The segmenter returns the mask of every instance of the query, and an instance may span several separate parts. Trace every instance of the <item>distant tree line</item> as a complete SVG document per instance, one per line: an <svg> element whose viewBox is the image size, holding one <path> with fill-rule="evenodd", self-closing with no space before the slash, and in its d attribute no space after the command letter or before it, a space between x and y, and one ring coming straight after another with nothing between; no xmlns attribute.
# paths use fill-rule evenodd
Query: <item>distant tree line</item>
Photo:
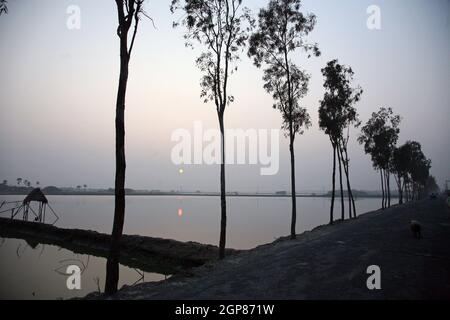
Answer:
<svg viewBox="0 0 450 320"><path fill-rule="evenodd" d="M363 128L358 140L364 147L365 152L371 156L373 167L380 172L380 181L382 193L382 207L383 209L391 206L391 176L394 176L398 191L400 205L405 201L416 200L426 195L426 191L438 190L434 177L430 176L431 160L426 157L423 152L420 143L413 141L408 141L401 146L397 146L398 138L400 130L399 127L401 120L400 115L394 115L392 109L383 107L378 112L374 113Z"/></svg>
<svg viewBox="0 0 450 320"><path fill-rule="evenodd" d="M431 160L426 158L421 148L421 144L415 141L408 141L404 144L395 148L392 154L391 162L390 166L391 172L394 176L397 184L399 196L399 203L401 204L405 201L409 201L419 199L427 195L432 192L438 192L439 188L434 177L430 175Z"/></svg>
<svg viewBox="0 0 450 320"><path fill-rule="evenodd" d="M41 184L39 183L41 182L37 181L33 184L30 180L21 178L17 178L16 180L17 186L22 186L20 185L27 187L31 187L35 186L37 187ZM6 185L8 184L8 180L3 180L3 184Z"/></svg>
<svg viewBox="0 0 450 320"><path fill-rule="evenodd" d="M32 182L30 180L21 178L17 178L16 180L17 186L23 186L29 188L36 187L36 188L40 186L40 181ZM76 188L78 190L82 190L83 187L85 191L87 188L87 184L82 184L84 185L77 185ZM3 180L2 185L7 186L8 184L8 180L4 179L6 180Z"/></svg>

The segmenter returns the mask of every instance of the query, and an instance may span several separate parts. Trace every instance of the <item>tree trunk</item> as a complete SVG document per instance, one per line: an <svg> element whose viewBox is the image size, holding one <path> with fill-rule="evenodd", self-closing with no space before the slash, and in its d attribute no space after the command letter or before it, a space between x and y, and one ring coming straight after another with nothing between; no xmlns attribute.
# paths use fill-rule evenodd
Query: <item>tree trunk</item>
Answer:
<svg viewBox="0 0 450 320"><path fill-rule="evenodd" d="M387 203L388 205L388 196L387 183L387 179L386 172L387 171L383 170L383 176L385 196L384 203L385 201L384 206L386 208L388 208Z"/></svg>
<svg viewBox="0 0 450 320"><path fill-rule="evenodd" d="M351 202L352 200L353 214L353 215L355 219L357 215L356 213L356 209L355 202L351 186L349 176L349 160L348 156L347 147L345 147L344 150L346 158L347 166L347 173L348 185L350 192Z"/></svg>
<svg viewBox="0 0 450 320"><path fill-rule="evenodd" d="M336 147L333 143L333 163L332 182L332 195L330 213L330 224L333 224L334 221L333 216L334 209L335 193L335 186L336 168Z"/></svg>
<svg viewBox="0 0 450 320"><path fill-rule="evenodd" d="M343 221L345 218L345 214L344 197L343 190L342 171L342 161L339 150L339 145L338 148L337 146L338 150L337 156L338 154L339 172L340 187L341 201L341 220Z"/></svg>
<svg viewBox="0 0 450 320"><path fill-rule="evenodd" d="M290 147L291 169L291 189L292 195L291 193L292 201L292 208L291 229L291 234L290 238L293 239L291 240L296 239L296 199L295 178L295 164L294 143L294 139L293 134L290 134Z"/></svg>
<svg viewBox="0 0 450 320"><path fill-rule="evenodd" d="M116 112L115 126L116 134L116 162L115 185L115 203L114 218L109 255L107 262L106 278L105 283L105 294L110 295L116 293L119 279L119 267L120 241L123 231L125 211L125 173L126 169L125 150L125 101L128 77L129 58L127 48L127 36L126 33L121 36L120 62L121 61L119 84L117 93Z"/></svg>
<svg viewBox="0 0 450 320"><path fill-rule="evenodd" d="M408 200L409 202L413 200L413 188L411 183L408 183Z"/></svg>
<svg viewBox="0 0 450 320"><path fill-rule="evenodd" d="M347 191L348 202L349 208L349 219L352 219L352 194L349 177L349 166L348 155L345 151L345 160L344 157L344 147L340 148L341 157L343 160L343 164L344 172L346 177Z"/></svg>
<svg viewBox="0 0 450 320"><path fill-rule="evenodd" d="M222 157L220 177L221 197L221 227L220 231L219 252L219 258L222 259L225 257L226 235L227 216L226 215L226 199L225 176L225 144L224 117L223 113L219 113L219 122L221 134L221 145Z"/></svg>
<svg viewBox="0 0 450 320"><path fill-rule="evenodd" d="M408 191L407 182L405 178L404 177L403 182L404 198L405 202L408 202Z"/></svg>
<svg viewBox="0 0 450 320"><path fill-rule="evenodd" d="M409 202L411 197L410 193L410 189L409 182L406 182L405 185L406 194L407 202Z"/></svg>
<svg viewBox="0 0 450 320"><path fill-rule="evenodd" d="M418 188L419 188L417 183L414 183L415 196L414 200L416 201L419 200L419 195Z"/></svg>
<svg viewBox="0 0 450 320"><path fill-rule="evenodd" d="M380 170L380 175L381 183L382 199L382 209L384 209L385 208L384 203L385 196L384 189L383 172L381 168Z"/></svg>
<svg viewBox="0 0 450 320"><path fill-rule="evenodd" d="M385 191L385 208L388 208L388 190L387 175L386 170L383 170L384 174L384 181L385 187L384 185Z"/></svg>
<svg viewBox="0 0 450 320"><path fill-rule="evenodd" d="M295 178L295 162L294 143L295 133L293 129L293 100L291 83L290 66L288 56L288 50L286 46L284 48L284 62L286 67L287 87L288 92L289 120L289 132L290 142L289 149L290 147L291 167L291 187L292 207L291 230L291 234L290 238L293 240L296 239L296 201Z"/></svg>
<svg viewBox="0 0 450 320"><path fill-rule="evenodd" d="M399 201L399 205L402 205L403 203L403 193L402 184L402 180L400 175L399 174L397 179L398 179L397 183L398 183Z"/></svg>
<svg viewBox="0 0 450 320"><path fill-rule="evenodd" d="M383 201L383 208L386 208L386 203L387 203L386 199L387 197L386 180L386 176L384 170L382 170L383 178L383 188L384 192Z"/></svg>
<svg viewBox="0 0 450 320"><path fill-rule="evenodd" d="M387 178L386 180L387 182L388 201L388 208L392 207L391 206L391 200L390 183L390 173L388 169L386 172Z"/></svg>

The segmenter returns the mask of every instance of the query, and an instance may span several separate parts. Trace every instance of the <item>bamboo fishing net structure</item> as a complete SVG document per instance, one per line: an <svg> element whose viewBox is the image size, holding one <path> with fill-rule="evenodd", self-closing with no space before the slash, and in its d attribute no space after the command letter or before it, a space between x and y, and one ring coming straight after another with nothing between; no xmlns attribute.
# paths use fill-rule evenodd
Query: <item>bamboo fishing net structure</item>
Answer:
<svg viewBox="0 0 450 320"><path fill-rule="evenodd" d="M27 221L32 221L41 223L45 223L48 214L47 207L56 219L50 224L54 225L59 219L59 217L50 205L46 197L40 188L35 188L27 195L23 201L4 201L0 203L0 214L10 212L11 219L19 218L20 216L22 220Z"/></svg>

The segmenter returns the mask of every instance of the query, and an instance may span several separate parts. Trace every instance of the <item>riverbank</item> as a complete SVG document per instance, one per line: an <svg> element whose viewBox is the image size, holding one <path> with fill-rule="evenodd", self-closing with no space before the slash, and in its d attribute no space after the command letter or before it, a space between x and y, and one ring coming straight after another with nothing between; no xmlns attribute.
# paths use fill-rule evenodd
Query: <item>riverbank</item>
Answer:
<svg viewBox="0 0 450 320"><path fill-rule="evenodd" d="M168 275L188 273L191 268L199 266L209 261L216 260L219 254L217 246L201 244L194 242L182 242L174 240L135 235L124 235L121 240L121 250L120 263L126 266L139 269L143 271ZM88 230L70 229L59 228L54 226L40 223L17 220L12 220L8 218L0 218L0 238L24 239L32 248L39 244L45 244L54 245L71 251L75 253L86 254L107 258L109 253L110 235ZM228 249L227 254L236 254L237 250Z"/></svg>
<svg viewBox="0 0 450 320"><path fill-rule="evenodd" d="M332 226L322 226L298 236L296 240L280 239L272 243L230 256L224 260L211 262L191 270L191 276L175 276L165 281L123 287L113 298L118 299L450 299L450 211L444 198L430 199L365 214L353 220L338 223ZM368 290L366 283L368 276L366 270L369 265L378 265L381 270L381 290ZM422 226L423 239L413 239L409 226L410 220L418 220ZM95 293L86 298L101 298Z"/></svg>

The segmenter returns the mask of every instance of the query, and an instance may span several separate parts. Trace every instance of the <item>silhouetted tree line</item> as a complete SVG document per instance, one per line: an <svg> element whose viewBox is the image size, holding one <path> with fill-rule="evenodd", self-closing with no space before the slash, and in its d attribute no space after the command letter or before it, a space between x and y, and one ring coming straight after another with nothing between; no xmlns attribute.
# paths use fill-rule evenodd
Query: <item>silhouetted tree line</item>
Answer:
<svg viewBox="0 0 450 320"><path fill-rule="evenodd" d="M391 206L391 196L390 179L393 175L397 185L399 197L399 205L406 201L416 200L426 195L426 191L427 182L434 181L435 186L434 177L430 177L431 160L427 159L422 150L420 143L413 141L408 141L404 144L398 147L397 144L401 119L399 115L394 115L391 108L381 108L377 113L373 113L371 117L363 128L358 140L364 147L365 152L371 156L373 167L380 172L380 181L382 193L382 207L383 209Z"/></svg>
<svg viewBox="0 0 450 320"><path fill-rule="evenodd" d="M30 180L21 178L17 178L16 180L17 186L19 186L23 185L25 187L33 187L34 184L37 188L40 184L40 183L41 182L37 181L33 184ZM8 180L3 180L3 184L6 185L8 184Z"/></svg>
<svg viewBox="0 0 450 320"><path fill-rule="evenodd" d="M394 149L391 161L391 171L395 178L397 184L399 196L399 204L401 204L405 201L415 200L427 195L428 193L438 191L439 189L433 176L430 176L429 171L431 167L431 160L427 159L421 149L420 143L413 141L407 141L406 143Z"/></svg>

